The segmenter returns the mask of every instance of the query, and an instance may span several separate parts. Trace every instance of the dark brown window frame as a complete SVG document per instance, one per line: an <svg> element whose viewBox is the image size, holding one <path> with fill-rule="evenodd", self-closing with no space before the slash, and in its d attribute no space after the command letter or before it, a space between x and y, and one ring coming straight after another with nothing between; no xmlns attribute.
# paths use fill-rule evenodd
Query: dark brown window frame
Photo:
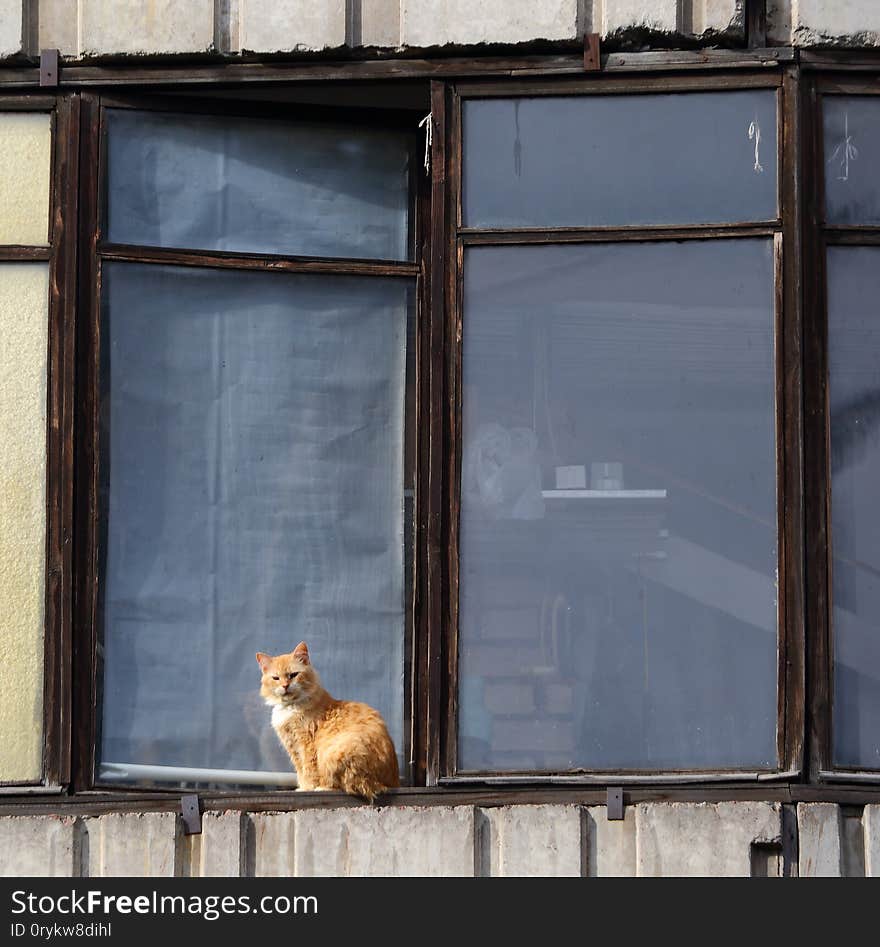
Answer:
<svg viewBox="0 0 880 947"><path fill-rule="evenodd" d="M99 645L102 624L99 589L102 581L104 541L100 492L102 452L98 419L101 353L101 272L105 260L226 270L247 270L267 273L312 274L406 279L414 284L416 301L420 298L423 267L420 260L422 244L418 238L423 206L419 199L419 157L415 134L410 143L410 261L295 256L276 253L235 252L125 245L106 241L103 232L107 203L107 128L105 117L108 108L181 114L262 117L268 120L356 124L414 131L416 121L411 114L376 109L367 114L346 109L320 109L282 104L270 105L240 101L109 93L83 96L83 119L89 130L83 134L83 172L81 179L83 253L80 268L80 325L77 342L79 357L77 456L77 505L78 547L77 598L74 606L78 660L75 665L77 724L72 788L76 791L108 790L126 793L139 789L100 779L97 768L101 706L101 675ZM404 753L411 749L414 631L414 604L411 596L406 604L404 656L405 740ZM418 417L407 422L418 430ZM422 398L415 397L417 415Z"/></svg>
<svg viewBox="0 0 880 947"><path fill-rule="evenodd" d="M810 676L810 736L809 779L818 784L880 782L880 768L844 768L833 764L834 665L832 567L832 545L831 420L829 406L827 247L837 246L880 246L880 225L829 225L825 218L825 164L823 130L823 101L826 96L880 96L877 82L846 73L819 72L807 78L806 94L808 98L807 167L806 254L812 265L805 281L806 302L805 349L806 407L805 454L807 461L806 518L812 524L807 559L807 584L811 591L812 623L807 646L813 658Z"/></svg>
<svg viewBox="0 0 880 947"><path fill-rule="evenodd" d="M75 231L78 165L79 98L74 93L56 96L34 95L10 96L0 94L0 110L50 114L51 122L48 241L46 246L0 246L0 261L48 262L49 275L47 376L46 483L46 582L44 602L43 739L42 771L39 782L0 782L3 793L14 791L59 793L70 780L71 715L70 708L71 625L69 607L72 577L72 482L65 472L71 467L73 450L73 349L69 343L69 328L75 317L76 257L77 248Z"/></svg>
<svg viewBox="0 0 880 947"><path fill-rule="evenodd" d="M797 656L803 653L802 567L803 557L800 440L800 388L798 260L799 210L796 190L797 136L790 117L797 115L797 81L792 71L705 77L658 77L640 80L603 78L548 83L539 81L462 83L452 88L446 103L447 279L448 434L446 457L448 486L444 505L449 595L444 624L445 705L443 714L441 784L474 783L505 785L529 783L628 784L789 779L800 774L803 758L803 666ZM757 236L774 240L775 262L776 447L779 573L777 707L777 767L762 772L735 770L581 770L565 774L460 774L457 769L458 532L460 511L461 431L462 268L465 247L480 245L546 245L574 243L743 238ZM476 229L462 226L462 163L461 102L468 99L577 95L635 95L662 92L727 91L746 89L777 89L778 217L763 224Z"/></svg>
<svg viewBox="0 0 880 947"><path fill-rule="evenodd" d="M95 498L81 472L90 448L79 435L92 410L80 393L96 381L84 345L95 328L88 323L95 296L89 261L96 252L97 189L86 169L97 167L97 94L87 90L142 85L145 92L255 83L410 78L430 81L433 133L430 191L419 195L420 287L417 323L419 357L417 505L415 551L415 631L413 645L413 786L388 795L391 805L523 802L604 802L603 785L628 782L627 801L759 799L774 801L880 802L880 773L829 770L830 676L827 573L827 478L821 444L824 433L824 270L818 224L817 87L838 82L846 92L874 90L873 74L880 74L880 54L781 50L743 52L715 51L609 55L602 64L606 72L592 82L655 91L669 83L693 83L694 88L732 88L748 76L780 85L781 187L784 287L782 337L785 363L779 393L794 415L777 442L780 451L804 463L787 463L783 471L780 548L791 568L785 575L786 641L779 651L780 676L787 690L783 751L792 765L763 782L745 783L727 775L640 774L629 781L610 773L598 778L535 778L518 787L483 778L459 783L450 768L450 715L455 699L450 673L455 663L452 597L454 534L450 503L457 476L454 459L456 368L457 242L451 223L457 210L450 196L457 185L453 123L457 85L484 76L497 77L498 94L515 95L522 75L560 91L565 83L584 88L578 56L288 66L266 64L199 67L77 67L63 72L62 92L55 96L34 95L39 73L29 68L0 70L2 108L57 110L52 212L59 237L50 278L49 453L46 644L46 778L42 786L0 787L3 811L40 812L70 805L92 814L119 809L176 809L180 789L95 791L82 760L93 752L81 722L94 712L89 632L78 626L84 597L92 592L81 555ZM334 794L204 792L206 808L275 809L357 804ZM74 411L78 427L74 465ZM73 521L74 479L78 505Z"/></svg>

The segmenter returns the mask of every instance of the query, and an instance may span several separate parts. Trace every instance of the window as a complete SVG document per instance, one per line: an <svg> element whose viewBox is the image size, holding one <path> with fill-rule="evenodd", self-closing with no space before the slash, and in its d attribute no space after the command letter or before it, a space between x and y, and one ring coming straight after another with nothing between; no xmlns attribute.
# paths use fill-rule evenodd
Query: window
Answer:
<svg viewBox="0 0 880 947"><path fill-rule="evenodd" d="M816 218L824 224L816 235L818 264L813 290L817 304L809 354L814 408L808 451L815 451L816 503L812 510L820 537L819 554L810 561L813 580L820 593L814 648L827 659L817 668L815 687L817 728L815 768L822 779L876 778L880 768L880 524L876 515L880 493L880 444L877 431L880 411L880 325L877 314L880 217L876 155L880 141L880 101L860 83L823 81L818 82L819 110L815 117L816 147L821 175L816 194Z"/></svg>
<svg viewBox="0 0 880 947"><path fill-rule="evenodd" d="M506 98L499 89L462 92L461 276L461 500L457 622L458 710L455 773L771 772L784 767L777 659L783 635L777 577L783 564L777 486L785 462L775 447L783 419L779 380L783 240L777 189L777 88L630 94L597 86L586 93Z"/></svg>
<svg viewBox="0 0 880 947"><path fill-rule="evenodd" d="M61 458L70 451L69 389L71 382L69 355L62 350L60 326L72 308L75 285L65 195L75 185L75 102L69 98L0 97L0 786L53 788L68 781L69 717L64 708L69 695L64 686L70 652L63 646L69 627L62 604L69 591L70 499L63 486Z"/></svg>
<svg viewBox="0 0 880 947"><path fill-rule="evenodd" d="M269 788L284 806L295 780L259 697L255 651L282 652L304 639L331 694L374 704L388 721L408 786L800 782L875 783L880 776L880 534L877 519L880 328L874 313L880 263L880 101L872 82L802 63L732 70L487 81L432 79L372 86L219 88L127 96L103 89L0 97L0 787L5 794L196 790L246 802ZM419 126L430 106L430 146Z"/></svg>
<svg viewBox="0 0 880 947"><path fill-rule="evenodd" d="M90 619L97 647L93 780L98 784L295 785L288 758L272 732L258 691L255 652L287 652L305 638L329 692L370 703L384 714L406 773L408 738L405 719L412 549L414 336L416 274L413 205L412 131L392 122L364 125L270 114L265 117L110 105L100 110L104 146L99 181L104 195L94 269L99 293L98 330L91 342L97 368L93 466L97 492L96 589Z"/></svg>

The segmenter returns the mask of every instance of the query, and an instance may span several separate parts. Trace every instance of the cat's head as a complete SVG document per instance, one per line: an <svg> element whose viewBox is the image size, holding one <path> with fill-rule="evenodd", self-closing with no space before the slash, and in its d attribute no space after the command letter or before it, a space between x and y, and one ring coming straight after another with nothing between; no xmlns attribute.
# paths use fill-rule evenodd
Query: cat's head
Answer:
<svg viewBox="0 0 880 947"><path fill-rule="evenodd" d="M311 663L306 642L301 642L292 652L275 656L259 652L255 656L262 672L261 687L260 693L268 705L296 706L308 704L322 687L317 673Z"/></svg>

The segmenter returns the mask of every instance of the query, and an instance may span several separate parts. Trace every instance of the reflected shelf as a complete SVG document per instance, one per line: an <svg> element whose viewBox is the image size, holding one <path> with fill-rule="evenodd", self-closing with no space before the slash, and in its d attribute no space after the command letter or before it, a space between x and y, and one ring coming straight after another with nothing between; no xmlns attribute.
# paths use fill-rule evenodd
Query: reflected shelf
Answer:
<svg viewBox="0 0 880 947"><path fill-rule="evenodd" d="M558 489L556 490L542 490L542 496L546 499L578 499L601 500L655 500L668 498L666 489L648 490L600 490L578 489Z"/></svg>

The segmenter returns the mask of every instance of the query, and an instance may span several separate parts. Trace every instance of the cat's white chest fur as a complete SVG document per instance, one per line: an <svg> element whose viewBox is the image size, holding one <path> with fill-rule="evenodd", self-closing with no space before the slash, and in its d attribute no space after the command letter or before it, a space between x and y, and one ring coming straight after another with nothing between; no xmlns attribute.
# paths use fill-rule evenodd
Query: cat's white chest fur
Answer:
<svg viewBox="0 0 880 947"><path fill-rule="evenodd" d="M296 710L292 706L276 705L272 708L271 723L276 730L285 724L296 714Z"/></svg>

